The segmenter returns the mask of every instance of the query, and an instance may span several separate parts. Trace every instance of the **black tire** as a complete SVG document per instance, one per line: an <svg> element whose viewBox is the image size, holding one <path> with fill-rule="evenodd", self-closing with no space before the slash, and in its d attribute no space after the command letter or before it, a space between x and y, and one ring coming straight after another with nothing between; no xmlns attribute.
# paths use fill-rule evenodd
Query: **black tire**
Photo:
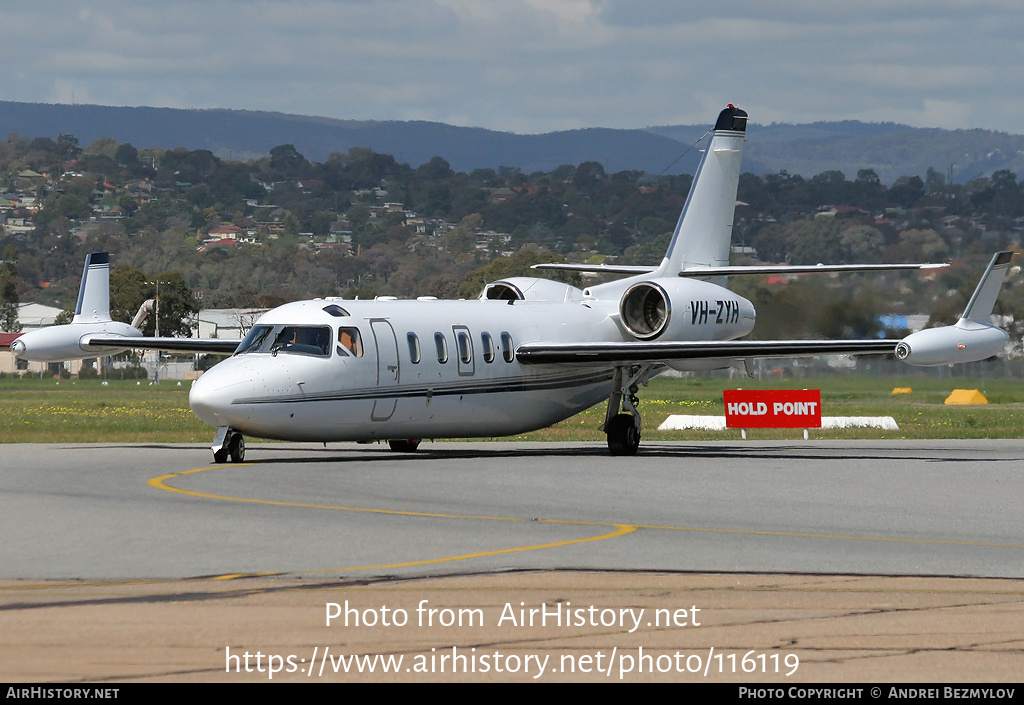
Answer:
<svg viewBox="0 0 1024 705"><path fill-rule="evenodd" d="M421 441L417 439L409 439L407 440L389 440L388 443L391 450L397 452L411 453L416 451Z"/></svg>
<svg viewBox="0 0 1024 705"><path fill-rule="evenodd" d="M242 434L238 433L234 433L231 438L228 445L228 453L233 463L239 463L244 462L245 452L245 443Z"/></svg>
<svg viewBox="0 0 1024 705"><path fill-rule="evenodd" d="M214 452L214 463L219 464L226 462L228 455L228 449L222 448Z"/></svg>
<svg viewBox="0 0 1024 705"><path fill-rule="evenodd" d="M632 414L618 414L612 418L607 427L607 433L609 452L614 456L627 456L637 454L640 442L640 428Z"/></svg>

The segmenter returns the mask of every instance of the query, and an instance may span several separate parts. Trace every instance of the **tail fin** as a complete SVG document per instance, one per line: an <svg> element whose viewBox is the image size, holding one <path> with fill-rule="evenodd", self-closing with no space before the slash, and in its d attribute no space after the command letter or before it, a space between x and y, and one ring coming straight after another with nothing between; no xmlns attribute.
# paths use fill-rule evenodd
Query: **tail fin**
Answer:
<svg viewBox="0 0 1024 705"><path fill-rule="evenodd" d="M109 273L109 255L105 252L87 254L84 268L73 323L110 322L109 291L110 284Z"/></svg>
<svg viewBox="0 0 1024 705"><path fill-rule="evenodd" d="M674 276L687 267L718 267L728 265L742 150L747 119L747 113L731 105L720 113L709 145L700 164L665 257L657 271L659 276Z"/></svg>
<svg viewBox="0 0 1024 705"><path fill-rule="evenodd" d="M960 319L988 324L997 298L1006 275L1012 255L1012 251L1002 251L995 254L981 278Z"/></svg>

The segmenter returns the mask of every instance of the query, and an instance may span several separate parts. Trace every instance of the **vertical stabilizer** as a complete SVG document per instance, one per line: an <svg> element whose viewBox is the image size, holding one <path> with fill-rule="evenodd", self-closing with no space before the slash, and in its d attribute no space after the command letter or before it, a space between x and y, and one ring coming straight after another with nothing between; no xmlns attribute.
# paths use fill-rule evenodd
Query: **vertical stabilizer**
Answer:
<svg viewBox="0 0 1024 705"><path fill-rule="evenodd" d="M731 105L720 113L709 145L701 162L673 235L668 251L657 272L660 276L674 276L687 267L712 267L728 265L742 150L745 137L747 113Z"/></svg>
<svg viewBox="0 0 1024 705"><path fill-rule="evenodd" d="M73 323L85 323L110 321L109 302L109 255L105 252L87 254L83 272L78 300L76 306Z"/></svg>
<svg viewBox="0 0 1024 705"><path fill-rule="evenodd" d="M961 317L963 319L988 324L996 301L1007 272L1012 255L1012 251L1002 251L995 254L981 278Z"/></svg>

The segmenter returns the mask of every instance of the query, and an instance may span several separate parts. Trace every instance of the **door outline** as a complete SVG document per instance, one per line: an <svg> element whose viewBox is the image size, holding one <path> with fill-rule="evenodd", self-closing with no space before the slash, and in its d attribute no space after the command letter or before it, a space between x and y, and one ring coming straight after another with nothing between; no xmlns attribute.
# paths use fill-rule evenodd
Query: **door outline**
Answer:
<svg viewBox="0 0 1024 705"><path fill-rule="evenodd" d="M371 319L370 324L374 339L377 358L377 389L393 386L397 387L400 382L400 361L397 340L393 327L387 319ZM388 421L394 414L397 403L397 397L376 399L371 414L371 421Z"/></svg>

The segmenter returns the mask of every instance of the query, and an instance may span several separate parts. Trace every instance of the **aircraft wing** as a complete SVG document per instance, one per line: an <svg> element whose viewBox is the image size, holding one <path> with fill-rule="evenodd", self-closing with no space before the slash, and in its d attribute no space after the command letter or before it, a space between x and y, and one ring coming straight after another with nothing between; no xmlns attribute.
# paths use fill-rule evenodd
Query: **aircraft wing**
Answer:
<svg viewBox="0 0 1024 705"><path fill-rule="evenodd" d="M127 348L147 350L160 350L172 352L201 353L207 353L229 355L234 352L241 340L223 339L212 339L190 338L106 336L97 334L90 336L83 343L92 346L107 346L119 348Z"/></svg>
<svg viewBox="0 0 1024 705"><path fill-rule="evenodd" d="M674 360L719 358L725 359L803 357L831 354L893 354L899 340L883 339L879 340L824 340L720 341L643 342L541 343L525 343L516 349L516 359L525 364L656 362Z"/></svg>

